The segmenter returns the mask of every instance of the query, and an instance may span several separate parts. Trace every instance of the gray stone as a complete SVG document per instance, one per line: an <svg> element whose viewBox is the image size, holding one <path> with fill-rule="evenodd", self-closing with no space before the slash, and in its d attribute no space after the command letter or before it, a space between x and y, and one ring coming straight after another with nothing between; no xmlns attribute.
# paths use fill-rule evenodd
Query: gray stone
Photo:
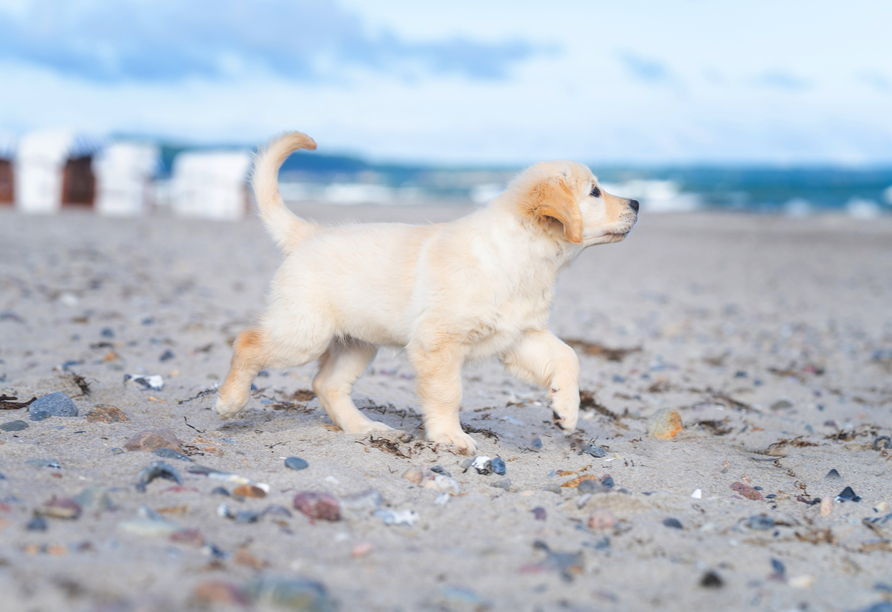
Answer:
<svg viewBox="0 0 892 612"><path fill-rule="evenodd" d="M550 492L560 495L562 494L562 490L560 486L552 483L547 485L542 489Z"/></svg>
<svg viewBox="0 0 892 612"><path fill-rule="evenodd" d="M494 474L501 475L506 475L506 465L503 459L497 456L492 461L492 470Z"/></svg>
<svg viewBox="0 0 892 612"><path fill-rule="evenodd" d="M274 606L290 610L309 612L334 612L335 604L324 586L320 583L309 579L268 576L262 576L246 584L245 591L254 604L265 606Z"/></svg>
<svg viewBox="0 0 892 612"><path fill-rule="evenodd" d="M194 462L194 460L188 456L184 454L174 450L170 448L159 448L152 451L152 453L158 456L165 458L189 462Z"/></svg>
<svg viewBox="0 0 892 612"><path fill-rule="evenodd" d="M92 485L83 489L78 495L72 499L85 510L104 510L112 507L112 503L109 497L107 488L100 485Z"/></svg>
<svg viewBox="0 0 892 612"><path fill-rule="evenodd" d="M285 467L290 469L299 471L308 468L309 465L307 461L298 457L288 457L284 462Z"/></svg>
<svg viewBox="0 0 892 612"><path fill-rule="evenodd" d="M748 527L755 530L769 530L775 527L775 521L771 517L760 515L752 515L746 521L747 528Z"/></svg>
<svg viewBox="0 0 892 612"><path fill-rule="evenodd" d="M682 530L683 526L679 520L671 517L670 517L663 520L663 525L667 527Z"/></svg>
<svg viewBox="0 0 892 612"><path fill-rule="evenodd" d="M54 416L63 417L75 417L79 414L77 407L68 395L62 392L55 392L42 397L31 403L29 407L29 417L31 421L40 421Z"/></svg>
<svg viewBox="0 0 892 612"><path fill-rule="evenodd" d="M490 486L503 489L509 492L511 485L511 481L509 478L505 478L492 483Z"/></svg>
<svg viewBox="0 0 892 612"><path fill-rule="evenodd" d="M9 432L21 431L29 428L29 424L23 420L14 420L1 424L0 425L0 430L4 431Z"/></svg>
<svg viewBox="0 0 892 612"><path fill-rule="evenodd" d="M40 516L35 516L26 524L26 529L30 531L47 531L48 527L48 523L44 517Z"/></svg>

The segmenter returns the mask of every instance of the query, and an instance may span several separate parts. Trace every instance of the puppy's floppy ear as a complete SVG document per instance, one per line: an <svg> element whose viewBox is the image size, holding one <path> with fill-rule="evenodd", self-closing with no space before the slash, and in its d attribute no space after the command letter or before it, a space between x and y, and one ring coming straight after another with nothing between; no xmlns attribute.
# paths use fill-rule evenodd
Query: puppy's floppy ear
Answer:
<svg viewBox="0 0 892 612"><path fill-rule="evenodd" d="M573 194L563 177L557 176L543 180L536 184L532 189L529 212L543 221L548 218L557 220L563 224L565 237L568 241L579 244L583 243L583 220L581 212Z"/></svg>

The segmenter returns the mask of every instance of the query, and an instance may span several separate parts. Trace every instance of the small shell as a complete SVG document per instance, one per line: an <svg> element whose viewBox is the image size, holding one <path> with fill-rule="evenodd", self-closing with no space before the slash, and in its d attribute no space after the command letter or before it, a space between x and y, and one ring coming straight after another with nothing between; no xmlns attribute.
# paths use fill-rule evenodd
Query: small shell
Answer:
<svg viewBox="0 0 892 612"><path fill-rule="evenodd" d="M182 479L177 470L164 462L160 461L155 461L139 472L136 487L138 491L145 492L147 484L157 478L162 478L174 481L179 485L182 485Z"/></svg>

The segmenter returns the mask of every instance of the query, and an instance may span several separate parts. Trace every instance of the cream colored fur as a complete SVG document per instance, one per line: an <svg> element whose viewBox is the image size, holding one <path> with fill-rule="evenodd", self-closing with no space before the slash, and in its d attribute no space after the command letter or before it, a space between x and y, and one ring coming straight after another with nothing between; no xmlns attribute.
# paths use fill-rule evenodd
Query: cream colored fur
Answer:
<svg viewBox="0 0 892 612"><path fill-rule="evenodd" d="M229 371L215 407L220 418L233 418L248 403L252 379L263 368L287 368L320 359L320 369L312 385L333 423L351 435L390 428L361 414L351 399L351 388L372 361L379 345L404 348L416 373L426 435L431 441L453 444L469 454L477 449L472 437L463 432L458 419L462 394L460 372L463 362L497 355L512 374L548 389L555 423L567 434L575 429L579 413L578 362L576 353L548 330L548 315L554 299L557 274L589 246L622 240L637 222L637 203L603 193L592 195L598 181L585 165L564 161L538 163L517 177L502 194L485 208L451 223L417 226L401 224L363 224L323 229L294 215L282 203L276 178L282 162L296 149L316 149L314 140L296 131L277 138L257 156L253 184L263 223L287 257L274 278L267 308L258 328L239 333Z"/></svg>

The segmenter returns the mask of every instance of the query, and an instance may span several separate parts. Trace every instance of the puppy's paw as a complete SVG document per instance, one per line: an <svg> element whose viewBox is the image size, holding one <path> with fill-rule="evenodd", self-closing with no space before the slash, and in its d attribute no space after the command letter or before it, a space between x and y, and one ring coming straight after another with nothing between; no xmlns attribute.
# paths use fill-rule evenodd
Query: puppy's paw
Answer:
<svg viewBox="0 0 892 612"><path fill-rule="evenodd" d="M393 428L383 423L368 419L367 421L342 427L343 431L348 434L367 434L373 432L383 432L394 431Z"/></svg>
<svg viewBox="0 0 892 612"><path fill-rule="evenodd" d="M566 411L562 413L555 409L552 412L552 419L556 427L561 430L566 437L575 431L578 421L578 407L575 409Z"/></svg>
<svg viewBox="0 0 892 612"><path fill-rule="evenodd" d="M455 432L446 432L431 434L429 433L427 437L429 441L441 444L451 444L457 447L463 454L474 455L477 450L477 443L471 436L459 430Z"/></svg>
<svg viewBox="0 0 892 612"><path fill-rule="evenodd" d="M220 419L225 420L232 419L241 411L243 407L226 401L219 396L215 405L215 411Z"/></svg>

